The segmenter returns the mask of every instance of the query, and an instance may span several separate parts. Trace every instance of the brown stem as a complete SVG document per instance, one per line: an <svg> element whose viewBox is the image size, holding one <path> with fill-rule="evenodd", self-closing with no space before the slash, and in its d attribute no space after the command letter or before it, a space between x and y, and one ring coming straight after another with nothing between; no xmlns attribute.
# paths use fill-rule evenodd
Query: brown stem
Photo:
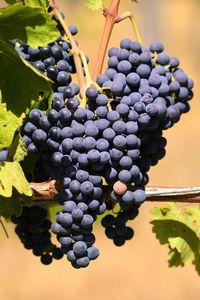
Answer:
<svg viewBox="0 0 200 300"><path fill-rule="evenodd" d="M49 180L45 182L37 183L31 182L30 185L33 191L33 200L36 201L40 200L41 202L42 200L49 201L54 200L59 193L61 189L61 187L58 181L54 180Z"/></svg>
<svg viewBox="0 0 200 300"><path fill-rule="evenodd" d="M80 51L71 33L61 15L57 7L55 0L52 0L52 3L54 10L55 15L62 26L66 34L66 35L70 42L72 47L71 52L73 56L77 74L78 80L80 87L81 92L81 96L83 96L86 88L85 80L82 66L82 62L80 56Z"/></svg>
<svg viewBox="0 0 200 300"><path fill-rule="evenodd" d="M200 203L200 187L146 187L147 201L164 202L164 201L171 202L179 202L196 203ZM29 183L33 191L34 197L33 195L33 200L38 204L42 202L44 204L52 203L60 192L61 188L60 184L55 180L48 180L50 181L39 183ZM108 193L110 188L107 186L103 186L104 193Z"/></svg>
<svg viewBox="0 0 200 300"><path fill-rule="evenodd" d="M101 39L98 52L97 61L95 68L95 70L93 76L93 80L96 81L96 77L100 74L102 70L105 57L108 45L111 35L113 27L114 27L115 21L118 15L118 10L120 2L120 0L112 0L111 5L103 10L103 13L105 17L105 23L102 36Z"/></svg>

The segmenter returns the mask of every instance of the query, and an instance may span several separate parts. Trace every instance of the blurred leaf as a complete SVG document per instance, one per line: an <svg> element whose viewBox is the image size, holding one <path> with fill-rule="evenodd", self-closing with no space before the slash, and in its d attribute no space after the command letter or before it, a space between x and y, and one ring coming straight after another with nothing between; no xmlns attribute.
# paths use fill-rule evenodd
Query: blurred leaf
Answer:
<svg viewBox="0 0 200 300"><path fill-rule="evenodd" d="M170 250L168 258L169 264L170 267L175 266L183 266L187 263L192 263L199 274L200 274L200 246L199 233L200 211L199 206L189 207L184 208L186 209L178 209L176 205L172 203L167 206L169 207L159 208L155 208L152 210L153 220L150 222L153 226L152 230L155 234L160 243L161 244L167 244Z"/></svg>
<svg viewBox="0 0 200 300"><path fill-rule="evenodd" d="M173 267L184 266L184 264L182 262L181 254L176 250L178 249L172 249L174 250L170 250L168 255L168 259L169 267Z"/></svg>
<svg viewBox="0 0 200 300"><path fill-rule="evenodd" d="M3 41L0 40L0 70L1 68L0 77L0 90L1 88L3 102L7 102L7 109L12 111L15 115L20 116L26 109L31 107L32 100L38 100L39 94L40 92L44 93L46 92L51 93L51 82L48 78L44 76L27 62L21 58L15 49L11 46Z"/></svg>
<svg viewBox="0 0 200 300"><path fill-rule="evenodd" d="M194 253L191 248L189 244L183 238L179 237L168 238L169 244L171 249L178 251L179 254L180 252L181 260L184 263L192 263L192 262L194 259Z"/></svg>
<svg viewBox="0 0 200 300"><path fill-rule="evenodd" d="M23 41L27 44L33 47L43 46L49 43L55 41L59 37L59 33L56 27L56 22L51 19L51 15L45 11L43 7L33 7L25 6L21 3L17 3L12 5L5 8L0 8L0 39L7 41L14 39L18 39Z"/></svg>
<svg viewBox="0 0 200 300"><path fill-rule="evenodd" d="M24 4L30 7L41 7L45 8L49 6L49 1L47 0L24 0Z"/></svg>
<svg viewBox="0 0 200 300"><path fill-rule="evenodd" d="M102 8L103 4L103 1L101 0L86 0L85 3L86 7L91 10L93 11L98 10L101 8Z"/></svg>
<svg viewBox="0 0 200 300"><path fill-rule="evenodd" d="M10 4L10 5L15 3L19 1L20 0L5 0L6 3Z"/></svg>
<svg viewBox="0 0 200 300"><path fill-rule="evenodd" d="M187 222L187 223L195 232L198 236L199 238L200 236L200 205L194 205L190 206L187 206L182 213L183 213L184 217Z"/></svg>

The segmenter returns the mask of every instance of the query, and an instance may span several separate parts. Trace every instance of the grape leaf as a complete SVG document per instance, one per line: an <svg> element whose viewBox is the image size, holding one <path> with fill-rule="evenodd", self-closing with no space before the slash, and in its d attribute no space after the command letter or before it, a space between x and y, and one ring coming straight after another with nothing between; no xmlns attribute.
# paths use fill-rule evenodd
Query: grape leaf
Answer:
<svg viewBox="0 0 200 300"><path fill-rule="evenodd" d="M0 195L4 197L11 197L13 192L13 188L14 188L18 191L17 192L23 195L30 197L32 196L32 190L30 187L28 182L25 177L22 169L19 163L20 162L15 161L13 162L1 162L0 165Z"/></svg>
<svg viewBox="0 0 200 300"><path fill-rule="evenodd" d="M60 210L60 205L56 204L52 204L51 206L48 206L48 216L51 221L51 222L55 222L56 220L56 215Z"/></svg>
<svg viewBox="0 0 200 300"><path fill-rule="evenodd" d="M9 157L12 158L12 161L16 161L20 162L23 161L27 154L27 149L26 145L23 140L19 132L17 133L16 133L13 139L11 146L9 148Z"/></svg>
<svg viewBox="0 0 200 300"><path fill-rule="evenodd" d="M195 205L191 206L186 206L186 207L182 213L183 213L185 220L187 220L187 224L194 230L198 237L200 237L200 205Z"/></svg>
<svg viewBox="0 0 200 300"><path fill-rule="evenodd" d="M194 261L194 257L195 257L191 247L190 246L183 238L179 237L173 237L168 239L170 247L170 248L174 250L174 249L178 251L179 254L180 252L181 257L181 261L183 261L185 263L192 263L193 259Z"/></svg>
<svg viewBox="0 0 200 300"><path fill-rule="evenodd" d="M0 40L0 88L2 93L2 97L3 101L7 103L7 109L12 111L15 115L20 116L26 109L31 107L32 100L38 100L38 96L40 92L46 92L50 93L51 89L50 80L41 73L34 68L27 62L21 58L15 49L11 47L6 43Z"/></svg>
<svg viewBox="0 0 200 300"><path fill-rule="evenodd" d="M34 173L35 165L39 157L39 155L32 155L28 153L27 156L25 156L24 160L20 162L20 164L22 168L26 178L28 178L29 181L34 181Z"/></svg>
<svg viewBox="0 0 200 300"><path fill-rule="evenodd" d="M55 41L59 37L59 33L56 27L56 21L52 20L50 15L42 8L25 6L21 3L17 3L12 5L5 8L0 9L0 39L6 41L14 39L18 39L23 41L29 45L33 47L43 46L49 43Z"/></svg>
<svg viewBox="0 0 200 300"><path fill-rule="evenodd" d="M7 111L5 105L1 103L0 104L0 149L9 147L12 141L14 134L15 131L20 124L19 120L11 111Z"/></svg>
<svg viewBox="0 0 200 300"><path fill-rule="evenodd" d="M51 108L52 108L53 96L52 92L46 92L40 100L39 98L39 101L33 103L32 107L31 108L31 109L36 108L40 109L41 110L47 110ZM29 113L29 111L26 112Z"/></svg>
<svg viewBox="0 0 200 300"><path fill-rule="evenodd" d="M192 263L195 267L198 273L200 274L200 266L199 262L200 258L200 240L198 234L200 229L196 230L196 222L192 222L194 218L195 220L200 217L199 207L197 206L192 208L178 209L175 204L169 204L168 207L162 208L156 208L152 209L153 219L151 222L153 226L152 231L156 234L156 238L159 240L160 244L167 244L170 250L168 257L169 266L183 266L188 263ZM187 216L190 215L190 217Z"/></svg>
<svg viewBox="0 0 200 300"><path fill-rule="evenodd" d="M6 3L10 4L10 5L15 3L19 1L20 0L5 0Z"/></svg>
<svg viewBox="0 0 200 300"><path fill-rule="evenodd" d="M28 206L30 206L32 203L32 198L27 196L22 195L24 196L22 197L14 188L12 197L9 198L3 197L0 195L0 216L2 216L5 218L10 218L13 214L17 216L19 216L22 212L22 204Z"/></svg>
<svg viewBox="0 0 200 300"><path fill-rule="evenodd" d="M171 251L171 248L168 254L168 261L169 267L173 267L173 266L175 267L184 266L183 262L182 261L181 254L176 250L178 249L172 249Z"/></svg>
<svg viewBox="0 0 200 300"><path fill-rule="evenodd" d="M45 8L49 6L49 1L47 0L24 0L24 4L30 7L41 7Z"/></svg>
<svg viewBox="0 0 200 300"><path fill-rule="evenodd" d="M85 3L86 7L91 10L93 11L98 10L101 8L102 8L103 4L103 1L101 0L86 0Z"/></svg>

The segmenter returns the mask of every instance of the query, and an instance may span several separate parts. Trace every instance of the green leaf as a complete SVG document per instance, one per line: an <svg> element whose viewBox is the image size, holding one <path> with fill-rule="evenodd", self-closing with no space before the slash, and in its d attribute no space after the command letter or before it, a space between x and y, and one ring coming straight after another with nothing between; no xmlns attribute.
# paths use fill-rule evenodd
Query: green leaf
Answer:
<svg viewBox="0 0 200 300"><path fill-rule="evenodd" d="M36 163L39 157L39 155L32 155L28 153L28 154L24 159L24 160L20 162L20 164L22 168L26 178L28 178L29 181L34 181L34 171Z"/></svg>
<svg viewBox="0 0 200 300"><path fill-rule="evenodd" d="M86 7L91 10L93 11L98 10L101 8L102 8L103 4L103 1L101 0L86 0L85 3Z"/></svg>
<svg viewBox="0 0 200 300"><path fill-rule="evenodd" d="M23 41L29 45L33 47L43 46L49 43L55 41L59 37L59 33L56 27L56 22L51 19L51 15L44 10L44 8L36 8L25 6L21 3L17 3L12 5L5 8L0 9L0 39L6 41L14 39L18 39Z"/></svg>
<svg viewBox="0 0 200 300"><path fill-rule="evenodd" d="M51 82L48 78L44 76L27 62L19 56L15 49L6 43L0 40L0 87L2 94L3 101L7 103L7 109L12 111L15 115L20 116L26 109L31 107L32 100L38 100L39 93L51 92Z"/></svg>
<svg viewBox="0 0 200 300"><path fill-rule="evenodd" d="M45 8L49 6L49 1L47 0L24 0L24 4L30 7L41 7Z"/></svg>
<svg viewBox="0 0 200 300"><path fill-rule="evenodd" d="M52 91L48 92L46 92L40 100L39 98L39 101L33 103L32 107L31 108L31 109L36 108L40 109L41 110L45 110L45 111L52 108L53 96ZM29 111L26 112L29 113Z"/></svg>
<svg viewBox="0 0 200 300"><path fill-rule="evenodd" d="M188 206L184 209L183 214L184 217L187 222L187 223L195 232L198 236L199 238L200 236L200 205L195 205L191 206Z"/></svg>
<svg viewBox="0 0 200 300"><path fill-rule="evenodd" d="M5 0L6 3L10 4L10 5L15 3L19 1L20 0Z"/></svg>
<svg viewBox="0 0 200 300"><path fill-rule="evenodd" d="M182 259L180 253L176 250L178 249L172 249L174 250L170 250L168 256L168 261L169 267L173 267L184 266L183 262L182 264Z"/></svg>
<svg viewBox="0 0 200 300"><path fill-rule="evenodd" d="M30 197L32 196L32 190L30 187L28 182L25 177L22 169L19 163L20 162L15 161L13 162L1 162L0 165L0 194L4 197L11 197L13 192L13 188L15 188L19 194L24 195Z"/></svg>
<svg viewBox="0 0 200 300"><path fill-rule="evenodd" d="M30 197L24 196L22 197L14 188L12 197L8 198L7 198L0 196L0 216L2 216L5 218L10 218L13 214L17 216L19 216L22 212L22 205L30 206L32 203L32 198Z"/></svg>
<svg viewBox="0 0 200 300"><path fill-rule="evenodd" d="M170 250L168 258L169 266L183 266L188 263L192 263L195 267L198 273L200 274L200 266L199 262L200 258L200 242L198 232L199 234L199 227L197 230L200 220L200 215L199 206L191 207L187 207L184 209L178 209L175 204L169 204L168 207L160 208L156 208L152 209L153 219L151 223L153 226L152 231L156 234L156 238L159 240L160 244L167 244Z"/></svg>
<svg viewBox="0 0 200 300"><path fill-rule="evenodd" d="M11 111L7 111L5 105L1 103L0 104L0 149L9 147L12 141L14 134L15 131L20 124L19 120Z"/></svg>
<svg viewBox="0 0 200 300"><path fill-rule="evenodd" d="M48 216L51 221L54 222L56 221L55 216L56 218L56 214L60 211L60 205L56 204L54 204L50 206L48 205L47 209L48 207Z"/></svg>
<svg viewBox="0 0 200 300"><path fill-rule="evenodd" d="M192 263L192 260L193 262L195 256L194 255L193 249L190 247L189 243L186 242L183 238L179 237L172 237L174 238L169 238L168 241L171 249L174 249L178 251L179 254L180 252L181 257L181 261L185 263Z"/></svg>
<svg viewBox="0 0 200 300"><path fill-rule="evenodd" d="M14 137L11 146L9 148L9 158L12 158L12 161L16 161L19 162L23 161L27 154L27 149L26 145L23 140L20 134L21 133L17 133Z"/></svg>

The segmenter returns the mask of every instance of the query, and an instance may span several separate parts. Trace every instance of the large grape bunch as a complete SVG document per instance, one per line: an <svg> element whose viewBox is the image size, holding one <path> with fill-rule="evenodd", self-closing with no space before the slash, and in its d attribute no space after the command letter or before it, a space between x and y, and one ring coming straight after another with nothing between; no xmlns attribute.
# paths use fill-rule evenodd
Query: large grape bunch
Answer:
<svg viewBox="0 0 200 300"><path fill-rule="evenodd" d="M72 46L61 37L59 40L45 47L34 49L19 41L12 41L17 51L34 66L54 81L52 108L46 111L35 109L31 110L21 131L28 150L29 154L38 156L35 171L35 179L40 181L52 178L59 180L62 188L57 200L61 207L51 228L61 246L61 253L65 254L73 267L78 268L89 266L90 261L98 257L100 251L94 246L95 238L92 232L94 223L98 215L103 214L106 210L112 210L117 203L120 209L116 215L110 214L103 217L102 222L107 237L113 240L115 245L120 246L133 237L135 231L126 224L138 215L139 207L145 200L145 186L148 182L148 172L151 166L156 165L165 155L166 140L163 136L163 130L170 128L179 120L181 114L189 110L188 102L192 97L193 82L179 67L178 58L167 56L161 43L152 43L149 48L143 47L137 42L126 39L122 40L119 48L111 48L108 53L108 67L104 74L99 75L97 79L100 88L88 87L85 93L86 107L82 107L79 95L80 91L79 86L73 83L70 73L76 73L73 57L70 52ZM35 244L28 242L28 247L33 249L33 253L41 256L41 261L46 264L50 263L54 256L52 247L46 247L39 252L34 250ZM15 230L21 238L29 225L25 225ZM29 224L24 222L24 214L17 219L12 219L19 224ZM78 31L74 25L69 28L73 35ZM29 215L26 207L25 219Z"/></svg>

